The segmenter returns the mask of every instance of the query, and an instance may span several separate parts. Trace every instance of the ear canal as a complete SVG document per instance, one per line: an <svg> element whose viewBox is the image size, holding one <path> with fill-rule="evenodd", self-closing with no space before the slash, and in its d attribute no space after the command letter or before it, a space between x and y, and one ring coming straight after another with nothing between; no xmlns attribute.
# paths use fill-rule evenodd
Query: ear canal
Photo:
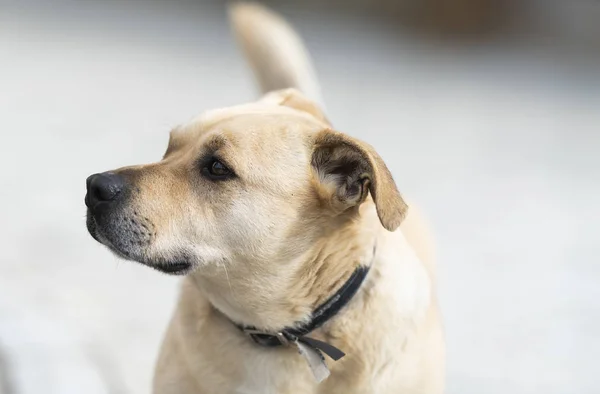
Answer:
<svg viewBox="0 0 600 394"><path fill-rule="evenodd" d="M348 206L361 204L366 196L366 187L370 192L376 207L377 214L383 227L390 231L396 230L399 226L407 213L408 207L398 191L392 176L383 160L370 145L339 132L331 130L325 130L316 136L312 162L322 183L333 179L337 199L345 200Z"/></svg>
<svg viewBox="0 0 600 394"><path fill-rule="evenodd" d="M319 104L306 96L298 90L293 88L287 88L289 89L278 90L268 93L260 100L266 103L270 103L295 109L299 111L307 113L319 120L329 125L331 124L326 117Z"/></svg>

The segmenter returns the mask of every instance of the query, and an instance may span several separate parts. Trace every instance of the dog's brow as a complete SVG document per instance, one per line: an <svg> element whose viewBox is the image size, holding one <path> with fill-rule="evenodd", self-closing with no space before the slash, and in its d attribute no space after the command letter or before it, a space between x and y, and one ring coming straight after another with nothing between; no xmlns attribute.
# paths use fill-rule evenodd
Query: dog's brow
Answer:
<svg viewBox="0 0 600 394"><path fill-rule="evenodd" d="M222 148L227 145L228 145L227 140L224 136L220 135L216 135L218 136L213 136L208 139L204 145L206 149L212 151L216 151Z"/></svg>

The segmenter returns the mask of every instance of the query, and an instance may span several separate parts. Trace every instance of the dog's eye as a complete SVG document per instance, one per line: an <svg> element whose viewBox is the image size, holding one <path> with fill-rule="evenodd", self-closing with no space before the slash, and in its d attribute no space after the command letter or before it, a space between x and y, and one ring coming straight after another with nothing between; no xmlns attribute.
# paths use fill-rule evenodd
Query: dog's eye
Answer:
<svg viewBox="0 0 600 394"><path fill-rule="evenodd" d="M205 165L203 169L203 173L209 178L215 180L221 180L229 177L233 175L233 172L228 168L222 162L217 159L213 158Z"/></svg>

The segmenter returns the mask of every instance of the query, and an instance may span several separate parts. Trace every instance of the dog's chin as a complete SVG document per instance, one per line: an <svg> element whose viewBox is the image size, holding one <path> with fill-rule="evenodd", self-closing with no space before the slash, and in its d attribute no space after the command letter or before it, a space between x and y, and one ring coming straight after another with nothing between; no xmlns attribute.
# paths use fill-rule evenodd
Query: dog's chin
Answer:
<svg viewBox="0 0 600 394"><path fill-rule="evenodd" d="M154 260L152 259L138 257L127 251L123 251L116 248L108 242L98 241L101 243L117 256L123 259L136 262L168 275L181 276L188 274L193 270L194 264L185 257L174 259L163 259L163 258Z"/></svg>
<svg viewBox="0 0 600 394"><path fill-rule="evenodd" d="M88 231L95 240L109 249L114 254L118 257L127 260L136 262L166 274L179 276L188 274L193 270L194 266L190 258L183 254L179 257L171 259L159 258L153 259L145 257L139 247L131 249L124 247L115 246L116 242L111 242L112 237L101 230L93 217L88 216L87 225ZM119 246L123 246L128 243L118 243Z"/></svg>

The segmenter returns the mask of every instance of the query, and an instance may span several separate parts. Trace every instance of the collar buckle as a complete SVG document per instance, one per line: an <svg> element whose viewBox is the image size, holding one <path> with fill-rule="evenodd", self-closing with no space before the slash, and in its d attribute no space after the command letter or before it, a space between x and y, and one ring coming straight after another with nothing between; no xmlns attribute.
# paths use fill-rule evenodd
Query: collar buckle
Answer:
<svg viewBox="0 0 600 394"><path fill-rule="evenodd" d="M283 347L289 345L289 341L287 337L281 332L278 332L276 335L276 337Z"/></svg>
<svg viewBox="0 0 600 394"><path fill-rule="evenodd" d="M271 333L267 333L259 330L248 328L244 328L243 330L245 334L249 336L255 343L260 345L270 347L283 346L287 346L290 344L290 340L288 338L283 332Z"/></svg>

